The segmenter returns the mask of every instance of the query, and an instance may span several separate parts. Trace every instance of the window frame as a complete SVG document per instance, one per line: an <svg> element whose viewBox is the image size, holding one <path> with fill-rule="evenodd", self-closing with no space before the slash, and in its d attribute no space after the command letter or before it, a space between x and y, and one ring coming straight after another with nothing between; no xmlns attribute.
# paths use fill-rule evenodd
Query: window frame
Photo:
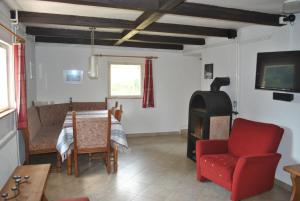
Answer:
<svg viewBox="0 0 300 201"><path fill-rule="evenodd" d="M144 64L141 62L123 62L117 61L119 62L109 62L108 65L109 70L108 84L108 97L112 99L142 99L143 95L144 76ZM112 96L111 93L111 66L114 65L139 65L141 70L140 69L141 77L141 83L140 95L136 96L137 95L122 95Z"/></svg>
<svg viewBox="0 0 300 201"><path fill-rule="evenodd" d="M7 107L0 109L0 117L2 117L2 116L10 113L10 112L15 110L15 106L14 85L14 70L12 66L13 62L12 61L12 46L9 44L1 40L0 41L0 47L6 49L6 53L7 61L6 67L7 85L7 103L8 101Z"/></svg>

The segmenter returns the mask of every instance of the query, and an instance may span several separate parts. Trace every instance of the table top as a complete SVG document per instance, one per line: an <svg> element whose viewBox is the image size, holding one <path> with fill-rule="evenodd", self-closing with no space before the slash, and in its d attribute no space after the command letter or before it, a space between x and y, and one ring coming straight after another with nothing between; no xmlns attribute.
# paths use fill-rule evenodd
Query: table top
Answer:
<svg viewBox="0 0 300 201"><path fill-rule="evenodd" d="M296 165L292 165L286 166L285 165L284 170L290 173L295 175L300 176L300 164L294 164Z"/></svg>
<svg viewBox="0 0 300 201"><path fill-rule="evenodd" d="M29 182L27 183L20 184L20 194L17 198L18 201L41 201L43 195L51 165L49 164L44 164L40 165L30 165L18 166L13 173L4 186L1 191L1 195L3 193L8 193L9 197L13 196L13 191L12 193L11 188L15 186L15 182L12 178L12 176L16 175L24 177L25 176L30 176Z"/></svg>

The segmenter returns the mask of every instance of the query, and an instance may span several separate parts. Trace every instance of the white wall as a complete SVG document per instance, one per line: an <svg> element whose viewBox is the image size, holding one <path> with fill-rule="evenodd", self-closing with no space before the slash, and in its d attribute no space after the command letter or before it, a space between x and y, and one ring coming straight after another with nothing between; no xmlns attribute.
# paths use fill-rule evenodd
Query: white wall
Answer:
<svg viewBox="0 0 300 201"><path fill-rule="evenodd" d="M27 36L26 39L25 53L26 59L26 71L27 97L27 105L29 108L32 104L32 101L35 101L37 98L36 74L35 55L35 45L33 37Z"/></svg>
<svg viewBox="0 0 300 201"><path fill-rule="evenodd" d="M201 50L203 69L205 64L210 64L211 62L214 66L213 73L213 78L218 77L230 77L230 85L222 87L222 90L226 91L229 95L232 100L236 100L236 92L237 82L236 78L237 60L237 55L236 53L237 49L237 45L235 41L227 42L220 40L216 43L216 39L207 40L208 45ZM213 80L214 79L204 79L204 71L201 77L201 90L210 90L210 86ZM211 43L221 44L223 45L209 45Z"/></svg>
<svg viewBox="0 0 300 201"><path fill-rule="evenodd" d="M160 132L179 131L179 129L187 127L188 103L190 97L192 93L200 88L201 65L201 61L195 57L183 56L181 52L152 50L116 47L97 47L96 53L107 54L158 56L159 58L153 61L154 92L155 100L155 108L151 109L142 109L142 99L125 99L117 100L123 105L124 113L122 120L125 129L127 133L147 133ZM88 57L90 53L90 46L37 43L36 46L37 85L37 101L53 101L57 103L69 101L69 97L73 97L73 101L103 101L108 94L108 62L116 61L109 58L101 58L100 80L89 80L86 75L86 70L88 66ZM80 85L72 85L64 83L62 69L74 69L84 69L84 82ZM130 62L132 60L126 59L118 59L118 61ZM143 63L145 60L134 60Z"/></svg>
<svg viewBox="0 0 300 201"><path fill-rule="evenodd" d="M6 181L9 176L18 164L19 162L18 157L17 134L15 126L15 112L0 118L0 165L0 190ZM0 22L10 28L9 17L9 9L0 1ZM6 42L11 44L11 36L5 32L0 28L0 39Z"/></svg>
<svg viewBox="0 0 300 201"><path fill-rule="evenodd" d="M276 177L285 182L290 184L290 179L289 174L283 171L283 166L300 162L300 148L299 144L300 140L300 129L299 125L300 119L300 95L295 92L295 100L291 102L278 101L272 100L272 91L254 90L255 82L256 60L257 52L296 50L300 50L300 42L299 38L300 32L300 15L297 15L298 19L293 26L287 26L280 28L272 28L268 27L264 28L260 27L250 27L241 30L241 39L242 41L252 37L261 36L266 36L267 40L259 40L255 42L241 44L240 49L240 110L241 116L247 118L267 122L271 122L279 125L285 129L283 139L279 148L279 151L283 156L278 167Z"/></svg>
<svg viewBox="0 0 300 201"><path fill-rule="evenodd" d="M210 41L208 47L198 51L202 53L203 65L210 62L214 63L214 70L218 76L228 76L236 80L238 85L232 85L224 89L231 95L232 101L234 96L237 101L238 99L239 116L245 118L253 120L273 123L279 125L285 129L284 136L279 148L279 152L283 155L277 170L276 177L283 182L291 184L289 175L282 169L284 165L292 164L300 162L300 147L298 144L300 140L300 129L299 125L300 119L300 95L296 93L294 102L285 102L272 100L272 91L259 90L255 90L256 57L258 52L295 50L300 50L300 15L298 15L294 26L289 25L282 27L251 26L239 30L239 39L231 41ZM202 86L207 88L208 84L208 80L201 80ZM238 69L235 69L236 64L238 64Z"/></svg>
<svg viewBox="0 0 300 201"><path fill-rule="evenodd" d="M8 178L12 173L15 168L19 163L18 150L18 137L17 132L15 126L15 113L10 113L10 114L0 119L0 159L1 163L0 168L0 190Z"/></svg>

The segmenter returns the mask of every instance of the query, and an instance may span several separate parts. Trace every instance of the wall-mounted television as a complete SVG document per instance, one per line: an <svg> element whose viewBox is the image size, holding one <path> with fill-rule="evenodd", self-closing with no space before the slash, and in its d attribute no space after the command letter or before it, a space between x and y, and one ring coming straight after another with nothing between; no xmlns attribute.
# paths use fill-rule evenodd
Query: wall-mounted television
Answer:
<svg viewBox="0 0 300 201"><path fill-rule="evenodd" d="M274 90L278 91L295 92L300 92L300 51L287 51L283 52L266 52L257 54L257 60L256 77L255 88L257 89Z"/></svg>

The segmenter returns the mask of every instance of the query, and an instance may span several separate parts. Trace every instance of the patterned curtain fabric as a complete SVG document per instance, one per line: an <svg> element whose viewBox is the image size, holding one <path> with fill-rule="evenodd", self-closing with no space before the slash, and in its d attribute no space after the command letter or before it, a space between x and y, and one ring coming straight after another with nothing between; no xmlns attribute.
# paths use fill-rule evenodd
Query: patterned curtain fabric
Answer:
<svg viewBox="0 0 300 201"><path fill-rule="evenodd" d="M143 101L143 108L155 107L154 106L154 97L153 84L152 67L152 60L150 59L146 59L145 64L145 69L144 84Z"/></svg>
<svg viewBox="0 0 300 201"><path fill-rule="evenodd" d="M23 44L14 44L13 47L14 59L14 63L15 83L16 103L17 111L17 127L18 129L22 129L27 128L27 101L26 92L26 77L25 56L25 45Z"/></svg>

